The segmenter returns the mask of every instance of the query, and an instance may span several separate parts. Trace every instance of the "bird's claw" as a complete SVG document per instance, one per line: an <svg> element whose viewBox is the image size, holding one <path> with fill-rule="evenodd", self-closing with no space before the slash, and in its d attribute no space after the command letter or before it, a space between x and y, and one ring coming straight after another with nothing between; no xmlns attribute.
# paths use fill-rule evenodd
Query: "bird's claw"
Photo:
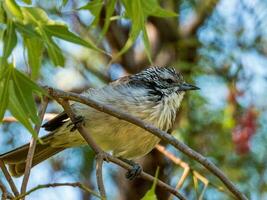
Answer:
<svg viewBox="0 0 267 200"><path fill-rule="evenodd" d="M128 171L125 175L126 178L130 180L133 180L134 179L142 173L142 169L141 165L140 165L136 163L132 165L132 169L128 170Z"/></svg>
<svg viewBox="0 0 267 200"><path fill-rule="evenodd" d="M67 127L72 126L70 130L72 132L76 130L79 124L83 124L84 122L84 117L79 115L80 116L76 116L74 120L72 120L72 122L68 125L69 126Z"/></svg>

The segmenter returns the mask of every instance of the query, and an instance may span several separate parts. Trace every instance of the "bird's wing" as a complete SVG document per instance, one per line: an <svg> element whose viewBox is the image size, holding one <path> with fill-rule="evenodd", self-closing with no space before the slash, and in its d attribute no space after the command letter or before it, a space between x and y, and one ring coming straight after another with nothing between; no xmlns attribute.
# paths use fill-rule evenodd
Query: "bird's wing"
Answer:
<svg viewBox="0 0 267 200"><path fill-rule="evenodd" d="M68 116L65 112L63 112L59 114L55 117L44 124L41 126L46 129L45 130L49 131L53 131L62 126L66 121L69 117Z"/></svg>

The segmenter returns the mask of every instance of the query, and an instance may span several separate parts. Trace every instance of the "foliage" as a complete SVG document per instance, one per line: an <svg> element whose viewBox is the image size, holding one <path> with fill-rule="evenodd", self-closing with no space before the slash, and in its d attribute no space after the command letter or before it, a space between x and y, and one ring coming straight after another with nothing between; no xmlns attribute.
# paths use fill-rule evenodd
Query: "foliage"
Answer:
<svg viewBox="0 0 267 200"><path fill-rule="evenodd" d="M105 54L104 51L95 46L94 42L90 41L89 39L85 40L76 34L70 31L67 25L61 22L49 18L45 11L40 8L32 6L21 6L14 0L5 0L0 2L1 14L1 24L5 27L2 39L3 44L3 54L1 60L0 98L2 103L0 109L0 121L2 120L6 110L8 110L34 135L31 123L38 124L39 122L33 97L33 94L38 94L43 90L31 80L37 80L40 73L44 51L48 53L49 58L55 66L64 66L65 62L64 56L62 51L54 39L57 38L77 44ZM118 56L126 52L133 44L140 32L142 31L147 54L149 57L149 43L145 27L145 20L149 15L163 17L168 17L177 16L173 12L162 9L156 0L150 2L138 0L137 2L133 1L123 1L126 12L125 16L132 22L132 30L126 43L124 48L120 52ZM27 51L27 61L31 71L28 76L13 67L9 63L9 58L18 42L17 33L22 37L24 46ZM104 0L94 0L89 2L84 6L78 9L88 9L94 17L93 25L98 23L100 12L104 4ZM116 1L112 0L107 2L106 9L107 13L100 39L104 37L110 23L111 17L114 12ZM26 3L31 5L31 1L24 1ZM135 11L141 15L134 15ZM67 4L66 0L63 4Z"/></svg>

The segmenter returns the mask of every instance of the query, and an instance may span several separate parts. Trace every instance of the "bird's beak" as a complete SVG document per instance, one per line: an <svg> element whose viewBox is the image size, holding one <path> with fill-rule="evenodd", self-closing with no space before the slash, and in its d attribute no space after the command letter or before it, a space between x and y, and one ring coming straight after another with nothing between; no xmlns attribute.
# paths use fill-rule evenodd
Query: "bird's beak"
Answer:
<svg viewBox="0 0 267 200"><path fill-rule="evenodd" d="M200 88L190 84L183 82L185 83L182 83L179 87L178 91L182 91L193 90L199 90Z"/></svg>

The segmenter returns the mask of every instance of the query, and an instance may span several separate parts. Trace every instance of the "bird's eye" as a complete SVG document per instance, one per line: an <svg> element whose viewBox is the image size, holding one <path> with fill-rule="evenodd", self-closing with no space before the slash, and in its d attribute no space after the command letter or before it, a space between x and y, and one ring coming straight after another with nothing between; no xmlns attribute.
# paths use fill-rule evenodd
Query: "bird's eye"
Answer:
<svg viewBox="0 0 267 200"><path fill-rule="evenodd" d="M171 84L171 83L175 82L171 79L167 79L167 81L166 79L167 83Z"/></svg>

